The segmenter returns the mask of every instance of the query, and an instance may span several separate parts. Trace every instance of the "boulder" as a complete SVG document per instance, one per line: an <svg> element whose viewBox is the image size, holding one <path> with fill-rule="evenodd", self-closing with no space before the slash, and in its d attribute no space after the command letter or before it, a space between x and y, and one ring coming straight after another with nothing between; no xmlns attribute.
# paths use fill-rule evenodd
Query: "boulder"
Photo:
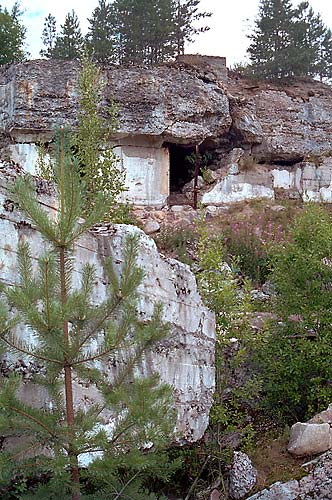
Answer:
<svg viewBox="0 0 332 500"><path fill-rule="evenodd" d="M160 229L160 225L157 221L153 220L150 220L145 223L143 228L144 232L148 235L153 234L159 231Z"/></svg>
<svg viewBox="0 0 332 500"><path fill-rule="evenodd" d="M298 422L291 427L290 438L287 449L292 455L301 456L318 454L326 451L330 449L332 444L332 431L328 423L314 424L316 423L302 423Z"/></svg>
<svg viewBox="0 0 332 500"><path fill-rule="evenodd" d="M297 456L312 455L322 453L332 448L332 403L327 409L316 415L307 422L303 423L298 422L291 427L289 443L287 449L290 453Z"/></svg>
<svg viewBox="0 0 332 500"><path fill-rule="evenodd" d="M308 421L308 423L313 423L318 424L325 423L332 424L332 404L330 404L327 409L314 416L313 418Z"/></svg>

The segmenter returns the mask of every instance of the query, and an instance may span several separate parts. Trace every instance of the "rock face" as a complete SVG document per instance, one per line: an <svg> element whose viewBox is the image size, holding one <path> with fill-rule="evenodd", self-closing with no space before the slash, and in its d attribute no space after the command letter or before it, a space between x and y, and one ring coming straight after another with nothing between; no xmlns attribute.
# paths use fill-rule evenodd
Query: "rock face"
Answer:
<svg viewBox="0 0 332 500"><path fill-rule="evenodd" d="M215 327L214 315L204 306L198 293L195 278L188 267L175 260L162 258L158 253L155 243L140 230L132 226L119 225L111 228L102 227L81 237L75 249L75 260L73 284L79 283L82 266L88 262L95 265L97 277L93 297L96 302L103 300L106 292L102 260L108 255L113 255L119 271L123 260L124 240L128 234L136 233L139 237L139 252L138 263L145 271L146 277L139 290L139 307L141 316L148 319L152 314L154 303L161 302L164 306L164 320L170 324L170 335L151 352L146 354L142 367L144 373L159 372L162 380L173 386L178 418L179 439L183 442L192 442L201 438L208 424L208 414L213 400L214 384L214 361ZM2 236L0 246L0 279L10 285L15 281L17 274L17 246L20 240L28 239L35 257L44 251L44 244L39 235L24 219L10 199L7 189L8 182L17 174L0 163L0 231ZM31 365L28 361L14 359L8 355L2 363L1 370L6 377L12 370L21 373L28 384L33 372L40 371L42 367ZM77 394L76 405L97 397L93 388L85 389L77 382ZM50 194L45 194L45 185L40 182L37 186L41 197L41 204L54 211L54 200ZM111 376L115 367L106 360L102 368ZM29 337L29 329L23 333Z"/></svg>
<svg viewBox="0 0 332 500"><path fill-rule="evenodd" d="M307 464L307 466L311 468L311 472L305 477L298 481L296 480L292 480L285 483L275 483L269 488L247 498L247 500L332 500L332 452L328 452L321 456L315 463Z"/></svg>
<svg viewBox="0 0 332 500"><path fill-rule="evenodd" d="M206 205L214 206L256 198L281 199L302 199L306 201L332 202L332 87L315 82L301 82L291 87L277 87L267 83L253 83L234 76L227 77L224 58L188 56L176 62L148 69L136 67L103 67L102 74L106 84L101 111L114 99L119 111L118 129L112 138L122 165L127 174L128 197L136 206L147 205L160 208L166 205L170 190L170 178L179 175L184 156L174 157L169 143L177 144L178 149L185 146L190 154L190 147L200 144L201 153L212 152L213 159L209 166L218 173L211 176L214 183L200 191L201 202ZM72 62L39 60L0 68L0 156L9 157L33 173L36 160L36 142L52 137L54 128L64 124L75 125L78 105L77 86L79 64ZM236 160L240 149L243 153Z"/></svg>
<svg viewBox="0 0 332 500"><path fill-rule="evenodd" d="M201 141L208 137L222 136L229 128L232 122L229 110L229 103L225 92L214 82L205 82L176 64L152 69L112 67L103 72L103 76L106 80L105 100L104 104L113 99L119 110L119 128L117 134L121 136L160 136L164 141L186 143ZM12 136L19 138L29 133L33 135L47 132L52 133L55 127L65 124L74 125L78 107L77 86L79 67L75 62L37 60L15 65L0 71L0 131L10 132Z"/></svg>

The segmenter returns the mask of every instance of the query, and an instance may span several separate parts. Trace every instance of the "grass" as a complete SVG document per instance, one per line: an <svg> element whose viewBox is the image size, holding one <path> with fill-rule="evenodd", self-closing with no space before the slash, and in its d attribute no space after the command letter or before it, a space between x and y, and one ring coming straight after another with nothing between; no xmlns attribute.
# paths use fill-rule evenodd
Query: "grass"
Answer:
<svg viewBox="0 0 332 500"><path fill-rule="evenodd" d="M294 458L286 450L289 436L287 431L283 431L285 432L277 437L273 436L272 432L268 433L257 443L257 447L251 456L252 461L258 472L258 480L254 491L257 492L270 486L277 481L284 482L295 479L299 480L307 474L301 466L303 463L303 458Z"/></svg>

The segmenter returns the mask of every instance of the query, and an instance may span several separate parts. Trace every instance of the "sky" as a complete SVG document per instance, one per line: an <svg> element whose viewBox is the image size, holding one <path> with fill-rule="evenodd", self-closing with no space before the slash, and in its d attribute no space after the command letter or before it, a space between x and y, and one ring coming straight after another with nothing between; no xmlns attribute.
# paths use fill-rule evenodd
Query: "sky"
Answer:
<svg viewBox="0 0 332 500"><path fill-rule="evenodd" d="M186 47L186 53L222 56L227 58L227 65L231 66L236 63L240 63L246 61L246 50L248 46L248 40L246 36L253 26L253 22L258 12L259 0L200 0L201 10L212 12L212 17L206 20L210 27L209 31L198 36L195 42ZM39 52L42 47L41 38L45 17L50 13L54 15L59 29L67 13L73 9L79 17L82 32L86 33L88 25L87 19L91 15L99 0L20 0L21 8L24 12L22 20L27 29L27 49L33 58L39 58ZM310 4L316 12L320 13L326 25L332 29L332 0L311 0ZM0 0L0 5L9 9L12 7L14 0ZM295 1L295 5L301 2Z"/></svg>

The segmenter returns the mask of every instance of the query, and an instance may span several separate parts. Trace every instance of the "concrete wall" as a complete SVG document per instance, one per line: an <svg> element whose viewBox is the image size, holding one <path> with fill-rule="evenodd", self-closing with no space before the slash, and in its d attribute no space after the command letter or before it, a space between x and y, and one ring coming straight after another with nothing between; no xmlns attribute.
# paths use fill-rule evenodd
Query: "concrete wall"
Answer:
<svg viewBox="0 0 332 500"><path fill-rule="evenodd" d="M148 206L160 208L166 205L169 194L169 177L170 161L168 148L162 147L159 145L146 143L140 144L131 140L132 143L119 145L114 149L120 160L121 167L126 173L126 184L128 191L124 193L123 198L137 206Z"/></svg>
<svg viewBox="0 0 332 500"><path fill-rule="evenodd" d="M114 149L119 159L119 167L126 172L126 186L128 190L122 195L122 201L127 201L137 206L148 206L160 208L166 205L169 194L169 152L168 148L161 147L161 143L148 140L142 141L132 139L130 140L122 140L123 144L118 144ZM16 143L8 146L2 154L2 159L10 160L18 164L27 172L35 176L38 171L38 148L35 143Z"/></svg>

